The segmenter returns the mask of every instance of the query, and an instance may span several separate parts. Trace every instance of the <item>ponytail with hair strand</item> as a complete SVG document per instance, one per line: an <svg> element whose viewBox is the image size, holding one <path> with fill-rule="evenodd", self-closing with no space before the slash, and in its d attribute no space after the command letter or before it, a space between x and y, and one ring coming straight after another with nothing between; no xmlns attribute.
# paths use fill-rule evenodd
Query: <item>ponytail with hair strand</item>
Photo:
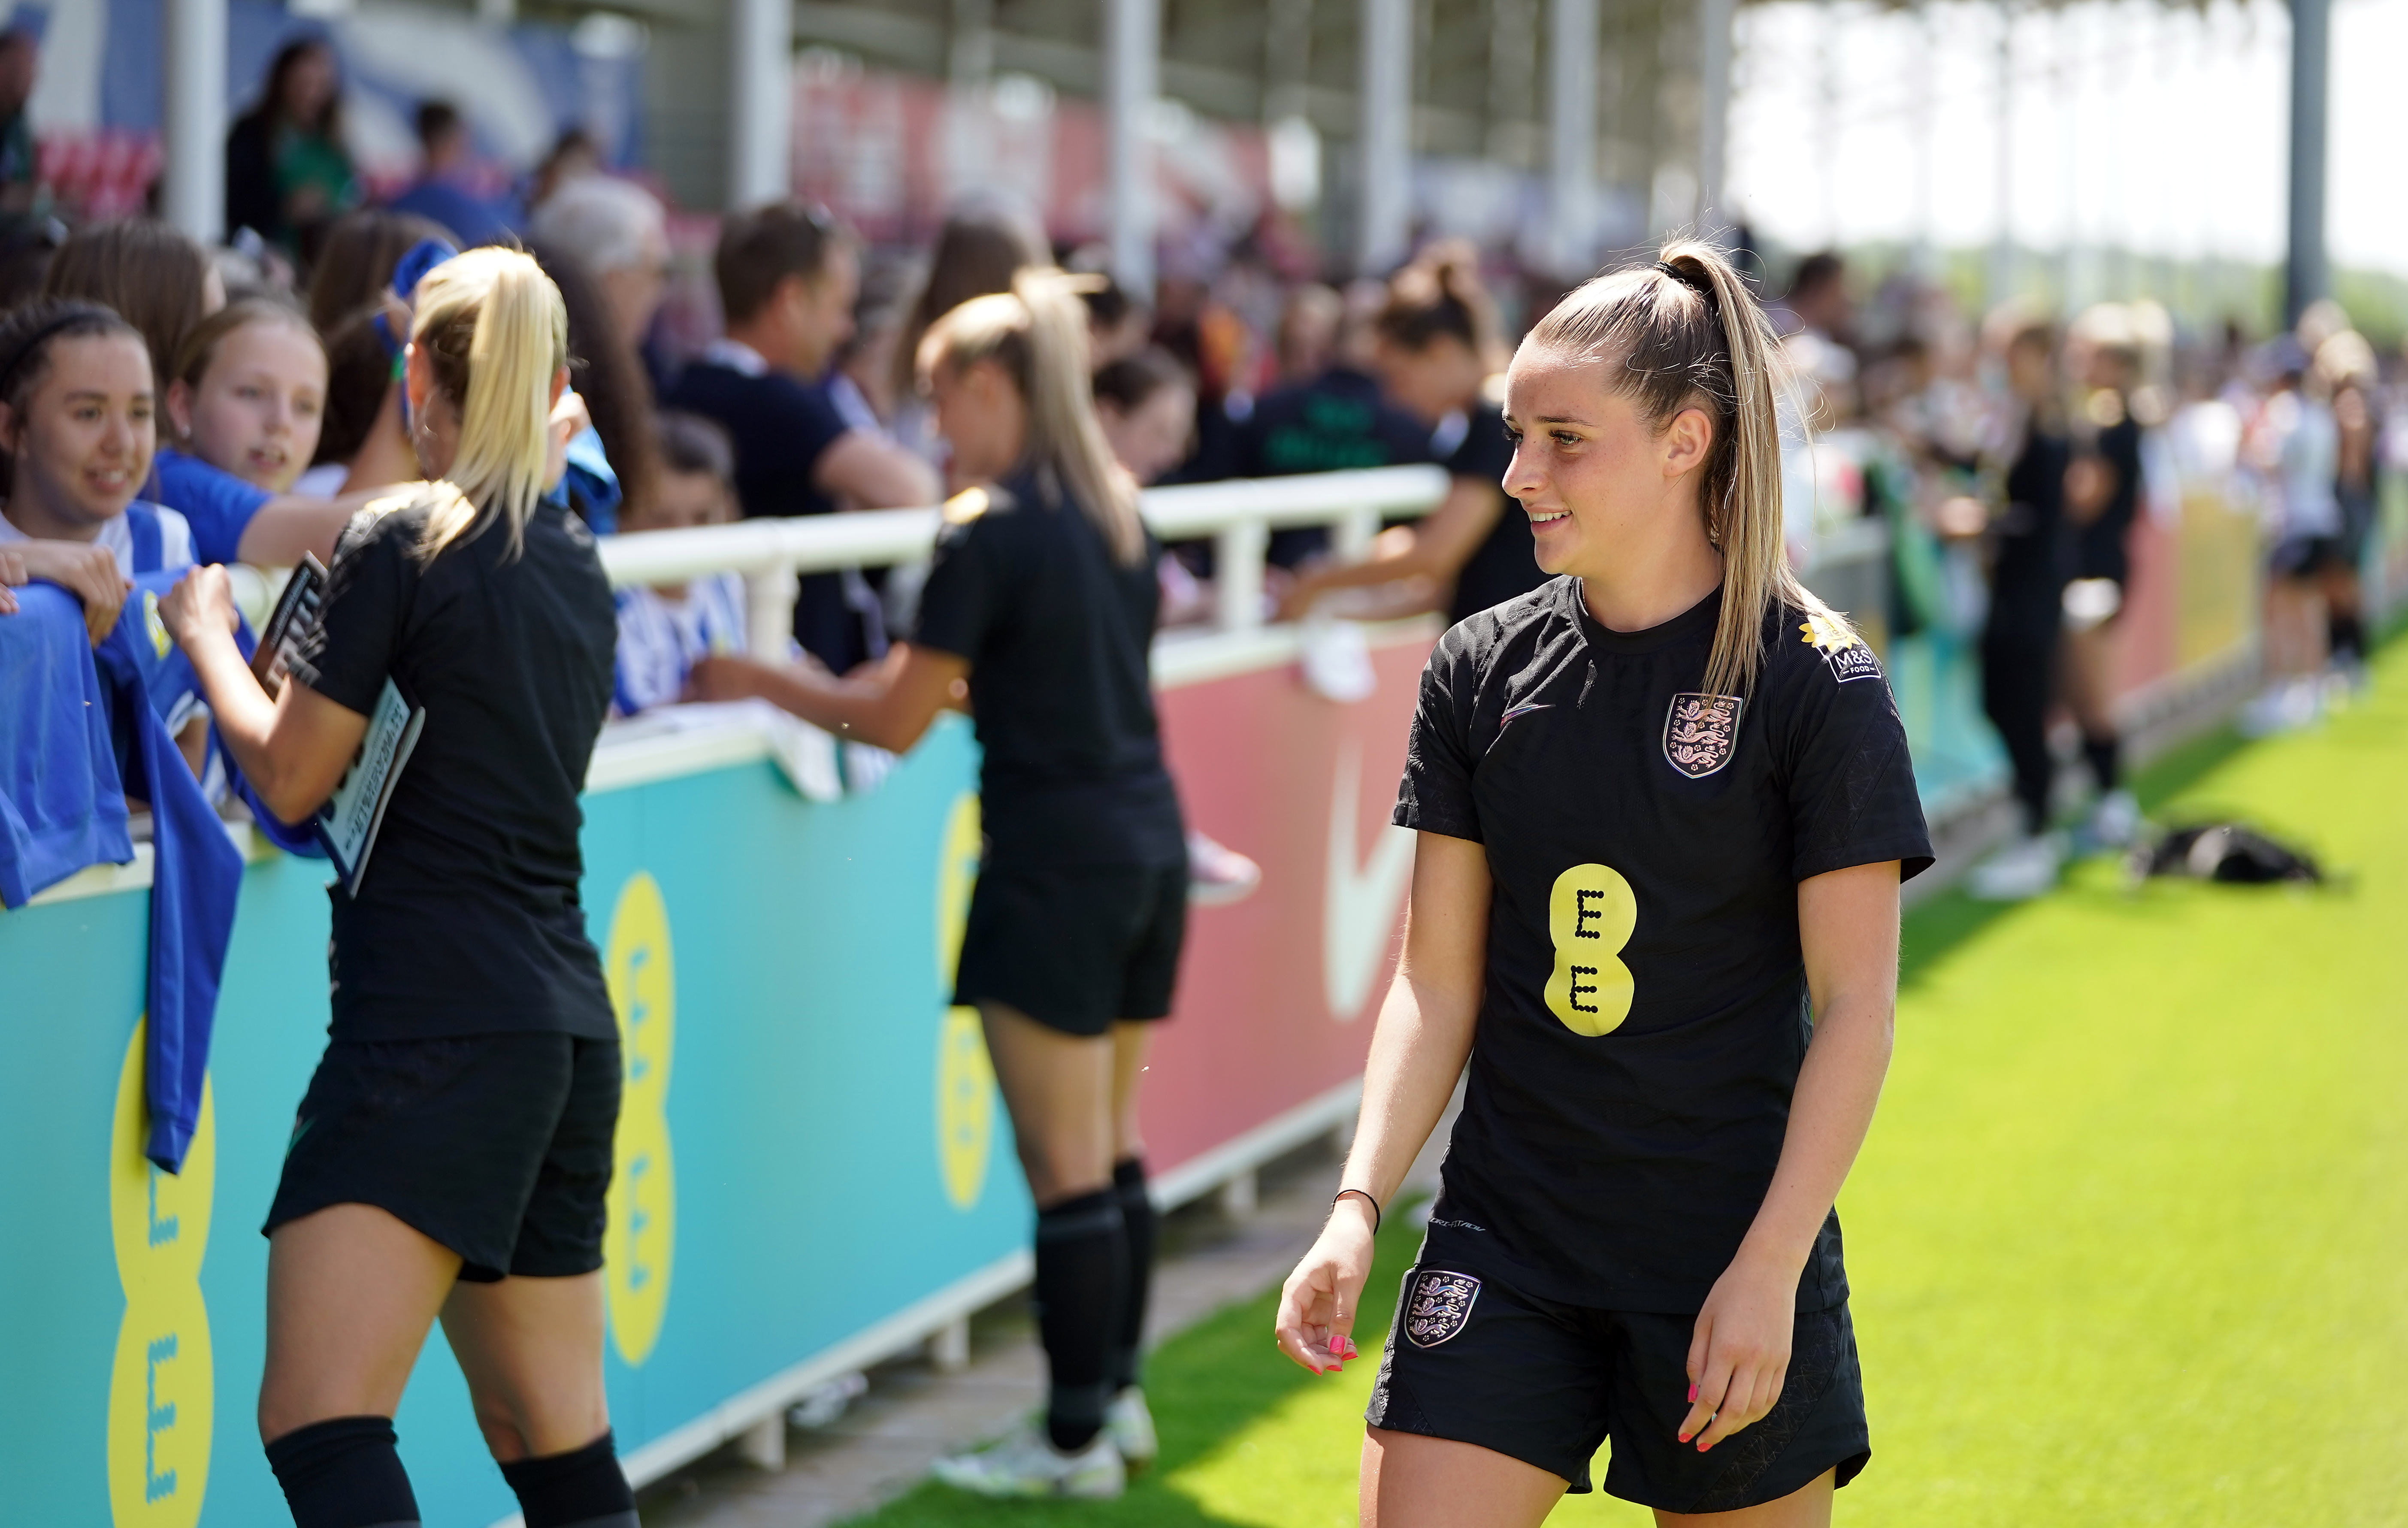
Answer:
<svg viewBox="0 0 2408 1528"><path fill-rule="evenodd" d="M1632 400L1652 427L1661 430L1684 408L1700 408L1712 421L1713 437L1698 490L1708 538L1723 556L1723 604L1703 681L1710 693L1750 693L1764 664L1766 617L1775 604L1796 607L1835 633L1849 633L1847 622L1801 584L1788 564L1783 517L1778 391L1789 381L1779 341L1752 291L1720 249L1700 241L1678 238L1662 246L1657 263L1598 277L1579 287L1532 330L1526 343L1603 365L1608 387Z"/></svg>
<svg viewBox="0 0 2408 1528"><path fill-rule="evenodd" d="M419 556L429 563L452 542L474 538L497 521L504 527L511 558L519 554L524 524L541 497L549 451L552 381L566 362L566 321L560 292L531 257L516 250L488 247L466 251L432 270L418 286L411 343L427 355L436 386L452 402L460 416L459 443L442 488L448 491L430 516Z"/></svg>

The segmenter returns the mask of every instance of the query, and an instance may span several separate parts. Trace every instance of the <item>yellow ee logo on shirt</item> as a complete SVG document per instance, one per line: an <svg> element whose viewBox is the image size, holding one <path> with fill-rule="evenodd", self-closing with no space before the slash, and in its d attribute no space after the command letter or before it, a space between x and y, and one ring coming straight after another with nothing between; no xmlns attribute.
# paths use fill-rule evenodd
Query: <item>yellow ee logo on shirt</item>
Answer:
<svg viewBox="0 0 2408 1528"><path fill-rule="evenodd" d="M1637 913L1635 895L1623 875L1601 864L1582 864L1564 870L1555 881L1549 903L1549 929L1555 953L1554 969L1544 988L1544 1001L1555 1017L1575 1034L1596 1038L1617 1028L1629 1012L1634 992L1633 976L1618 957L1634 932Z"/></svg>
<svg viewBox="0 0 2408 1528"><path fill-rule="evenodd" d="M198 1278L208 1235L214 1188L214 1111L211 1091L205 1077L198 1118L179 1175L164 1174L144 1157L146 1021L137 1022L128 1045L116 1094L110 1145L109 1217L116 1268L126 1301L112 1364L107 1417L107 1481L113 1528L192 1528L199 1521L208 1478L212 1435L213 1358L208 1316Z"/></svg>
<svg viewBox="0 0 2408 1528"><path fill-rule="evenodd" d="M674 1042L675 1003L674 968L666 905L654 878L639 870L623 887L613 911L605 960L606 982L617 1021L624 1070L622 1104L614 1138L614 1172L608 1194L604 1249L609 1317L614 1344L627 1364L642 1365L657 1341L666 1311L675 1241L675 1178L666 1106Z"/></svg>
<svg viewBox="0 0 2408 1528"><path fill-rule="evenodd" d="M994 1128L995 1076L976 1008L952 1006L940 1020L936 1082L936 1110L939 1172L946 1197L957 1209L968 1210L980 1201L988 1167ZM980 798L973 793L964 792L956 798L947 820L938 877L936 918L936 955L939 978L949 993L954 979L982 853Z"/></svg>

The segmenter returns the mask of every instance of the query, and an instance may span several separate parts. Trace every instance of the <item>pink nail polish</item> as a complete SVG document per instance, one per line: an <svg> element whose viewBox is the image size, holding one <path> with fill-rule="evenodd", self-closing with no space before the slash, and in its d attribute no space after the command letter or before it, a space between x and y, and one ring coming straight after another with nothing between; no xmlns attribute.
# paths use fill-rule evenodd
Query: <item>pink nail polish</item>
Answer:
<svg viewBox="0 0 2408 1528"><path fill-rule="evenodd" d="M1689 1442L1691 1435L1684 1433L1678 1435L1678 1441L1684 1443Z"/></svg>
<svg viewBox="0 0 2408 1528"><path fill-rule="evenodd" d="M1698 1450L1701 1453L1708 1452L1710 1445L1703 1440L1701 1438L1698 1444Z"/></svg>
<svg viewBox="0 0 2408 1528"><path fill-rule="evenodd" d="M1690 1403L1694 1403L1698 1400L1698 1387L1693 1384L1688 1389L1687 1399Z"/></svg>

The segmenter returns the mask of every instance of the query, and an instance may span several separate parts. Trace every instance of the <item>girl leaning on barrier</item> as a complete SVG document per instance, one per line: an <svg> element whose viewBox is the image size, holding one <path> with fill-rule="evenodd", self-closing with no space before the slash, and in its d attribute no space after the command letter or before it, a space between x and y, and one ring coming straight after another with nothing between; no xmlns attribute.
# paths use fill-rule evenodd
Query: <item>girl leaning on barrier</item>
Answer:
<svg viewBox="0 0 2408 1528"><path fill-rule="evenodd" d="M1469 1083L1427 1235L1406 1281L1368 1417L1361 1469L1362 1521L1383 1528L1538 1524L1568 1488L1586 1492L1591 1455L1612 1438L1606 1488L1673 1523L1744 1510L1749 1525L1815 1524L1870 1454L1834 1201L1869 1124L1890 1050L1900 881L1931 860L1900 724L1878 664L1844 621L1798 584L1784 559L1775 411L1777 345L1749 289L1717 249L1684 240L1655 264L1592 279L1537 325L1512 363L1505 413L1516 448L1504 485L1528 518L1547 584L1454 626L1426 664L1396 821L1419 831L1404 954L1374 1036L1356 1141L1326 1228L1286 1283L1275 1334L1283 1352L1319 1373L1348 1360L1378 1222L1469 1062Z"/></svg>
<svg viewBox="0 0 2408 1528"><path fill-rule="evenodd" d="M259 1405L260 1434L299 1528L419 1522L391 1421L432 1321L438 1318L466 1377L479 1424L531 1528L636 1528L632 1497L616 1458L603 1393L601 1247L622 1075L615 1022L580 904L579 790L610 700L613 607L592 536L566 509L542 501L553 407L567 381L565 318L558 292L526 255L484 248L442 264L421 283L405 367L416 452L429 479L366 510L342 536L317 628L272 700L236 650L225 574L204 567L179 583L160 612L198 671L228 750L271 811L299 821L324 804L361 745L388 684L424 719L354 892L333 886L331 1041L302 1102L265 1230L270 1240L267 1353Z"/></svg>
<svg viewBox="0 0 2408 1528"><path fill-rule="evenodd" d="M1112 460L1089 398L1084 307L1062 272L1029 268L1014 276L1010 292L974 298L938 319L918 346L919 371L963 490L948 503L913 640L861 678L721 657L697 664L694 685L703 699L760 695L821 726L898 752L911 747L944 706L974 693L986 844L957 973L955 1002L979 1008L1036 1207L1036 1295L1053 1379L1045 1421L989 1451L940 1462L941 1479L989 1495L1115 1496L1128 1464L1152 1459L1155 1438L1138 1382L1138 1350L1154 1234L1134 1107L1150 1021L1168 1015L1188 893L1181 812L1162 758L1147 666L1158 600L1154 543L1139 518L1135 487Z"/></svg>

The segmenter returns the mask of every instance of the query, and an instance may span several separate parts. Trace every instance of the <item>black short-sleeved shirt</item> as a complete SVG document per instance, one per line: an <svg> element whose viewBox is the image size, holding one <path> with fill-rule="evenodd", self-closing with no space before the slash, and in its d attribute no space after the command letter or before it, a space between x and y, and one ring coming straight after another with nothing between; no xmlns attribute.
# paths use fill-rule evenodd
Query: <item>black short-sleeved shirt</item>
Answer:
<svg viewBox="0 0 2408 1528"><path fill-rule="evenodd" d="M1444 464L1453 478L1478 480L1498 496L1501 506L1496 524L1458 571L1449 618L1451 624L1536 588L1549 578L1535 563L1535 545L1527 517L1518 503L1506 498L1502 482L1512 463L1513 448L1506 435L1501 410L1484 400L1469 412L1464 437Z"/></svg>
<svg viewBox="0 0 2408 1528"><path fill-rule="evenodd" d="M1566 576L1450 629L1426 664L1395 822L1483 844L1494 882L1484 992L1465 1104L1446 1158L1438 1219L1485 1235L1539 1296L1598 1308L1694 1313L1735 1254L1770 1189L1811 1027L1797 909L1798 882L1834 869L1897 859L1910 877L1932 858L1901 725L1878 663L1860 642L1792 608L1774 608L1756 693L1743 704L1699 692L1722 599L1718 593L1666 624L1636 634L1607 631L1584 608L1577 581ZM1828 1308L1846 1296L1836 1214L1828 1219L1799 1286L1799 1309Z"/></svg>
<svg viewBox="0 0 2408 1528"><path fill-rule="evenodd" d="M1365 468L1423 462L1431 458L1429 426L1386 401L1376 379L1364 373L1340 364L1307 381L1273 390L1256 402L1235 446L1234 477L1261 478ZM1329 534L1324 527L1292 527L1273 532L1266 556L1275 566L1292 566L1326 550Z"/></svg>
<svg viewBox="0 0 2408 1528"><path fill-rule="evenodd" d="M1164 765L1149 673L1149 650L1159 603L1152 537L1139 564L1120 565L1096 523L1066 494L1025 472L994 490L975 490L951 502L919 607L917 642L968 661L973 715L982 751L982 822L990 854L998 864L1171 865L1183 861L1183 832L1173 787Z"/></svg>
<svg viewBox="0 0 2408 1528"><path fill-rule="evenodd" d="M2062 620L2061 602L2065 584L2072 575L2073 550L2064 509L2064 480L2071 453L2064 436L2034 426L2030 428L2003 482L2007 507L1996 524L1997 545L1987 631L1992 639L2052 642Z"/></svg>
<svg viewBox="0 0 2408 1528"><path fill-rule="evenodd" d="M423 495L356 516L338 543L320 623L292 669L298 681L348 709L370 715L389 677L426 719L380 828L357 897L332 886L332 1035L341 1040L391 1040L516 1031L557 1031L596 1039L615 1036L615 1023L580 904L580 792L610 699L616 634L613 603L590 531L558 505L539 505L524 527L522 555L512 559L497 525L421 564L417 553L432 502Z"/></svg>
<svg viewBox="0 0 2408 1528"><path fill-rule="evenodd" d="M838 506L816 486L814 476L824 453L852 429L823 386L773 370L755 376L705 360L687 366L663 402L669 407L698 414L720 424L730 436L739 511L744 518L805 516L837 512ZM862 639L856 616L845 599L842 574L828 572L801 575L795 615L795 636L805 648L840 674L871 655Z"/></svg>
<svg viewBox="0 0 2408 1528"><path fill-rule="evenodd" d="M2115 477L2115 486L2098 517L2077 531L2074 576L2085 578L2106 578L2124 583L2129 577L2128 536L2137 514L2142 475L2140 425L2128 415L2100 431L2092 450Z"/></svg>

